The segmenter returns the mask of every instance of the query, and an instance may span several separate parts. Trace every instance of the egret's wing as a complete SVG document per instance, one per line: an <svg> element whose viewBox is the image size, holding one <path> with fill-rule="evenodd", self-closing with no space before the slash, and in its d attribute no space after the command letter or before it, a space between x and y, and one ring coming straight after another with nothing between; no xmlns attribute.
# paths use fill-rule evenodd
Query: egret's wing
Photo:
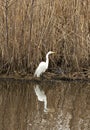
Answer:
<svg viewBox="0 0 90 130"><path fill-rule="evenodd" d="M41 74L45 72L47 68L46 67L46 63L45 62L41 62L37 68L35 72L34 76L40 77Z"/></svg>

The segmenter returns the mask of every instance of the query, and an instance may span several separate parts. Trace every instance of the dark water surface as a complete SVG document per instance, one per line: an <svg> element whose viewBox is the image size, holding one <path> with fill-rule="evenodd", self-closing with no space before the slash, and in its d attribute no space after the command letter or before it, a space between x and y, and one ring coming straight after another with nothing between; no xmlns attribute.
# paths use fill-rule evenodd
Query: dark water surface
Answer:
<svg viewBox="0 0 90 130"><path fill-rule="evenodd" d="M52 82L48 83L46 82L38 84L22 82L10 81L1 81L0 84L0 130L90 130L90 83L66 82Z"/></svg>

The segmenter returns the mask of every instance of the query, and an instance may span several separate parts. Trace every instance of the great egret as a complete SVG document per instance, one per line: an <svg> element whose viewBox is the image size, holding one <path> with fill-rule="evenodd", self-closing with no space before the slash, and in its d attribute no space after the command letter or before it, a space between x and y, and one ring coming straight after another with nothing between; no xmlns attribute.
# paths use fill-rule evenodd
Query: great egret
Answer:
<svg viewBox="0 0 90 130"><path fill-rule="evenodd" d="M40 62L40 63L36 70L34 74L34 78L36 75L36 77L40 77L41 74L45 72L48 68L49 62L49 57L47 57L51 54L56 53L52 51L49 51L46 55L46 62Z"/></svg>

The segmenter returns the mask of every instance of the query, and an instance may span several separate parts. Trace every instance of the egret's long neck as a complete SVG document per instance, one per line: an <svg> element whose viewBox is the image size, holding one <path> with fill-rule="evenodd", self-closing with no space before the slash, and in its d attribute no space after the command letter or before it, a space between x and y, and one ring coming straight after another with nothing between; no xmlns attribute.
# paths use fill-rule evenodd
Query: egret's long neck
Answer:
<svg viewBox="0 0 90 130"><path fill-rule="evenodd" d="M50 55L48 53L46 56L46 63L48 69L49 60L48 56Z"/></svg>

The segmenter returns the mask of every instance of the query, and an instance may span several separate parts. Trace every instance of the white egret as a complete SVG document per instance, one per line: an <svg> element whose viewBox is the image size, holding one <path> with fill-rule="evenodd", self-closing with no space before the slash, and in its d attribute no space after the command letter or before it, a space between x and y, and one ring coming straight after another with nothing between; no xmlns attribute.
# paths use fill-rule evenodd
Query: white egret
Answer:
<svg viewBox="0 0 90 130"><path fill-rule="evenodd" d="M41 77L39 76L43 74L41 73L43 73L48 69L49 61L49 57L47 57L51 54L56 53L52 51L49 51L46 55L46 62L42 62L44 61L40 62L40 63L36 70L34 74L34 76L39 77Z"/></svg>

